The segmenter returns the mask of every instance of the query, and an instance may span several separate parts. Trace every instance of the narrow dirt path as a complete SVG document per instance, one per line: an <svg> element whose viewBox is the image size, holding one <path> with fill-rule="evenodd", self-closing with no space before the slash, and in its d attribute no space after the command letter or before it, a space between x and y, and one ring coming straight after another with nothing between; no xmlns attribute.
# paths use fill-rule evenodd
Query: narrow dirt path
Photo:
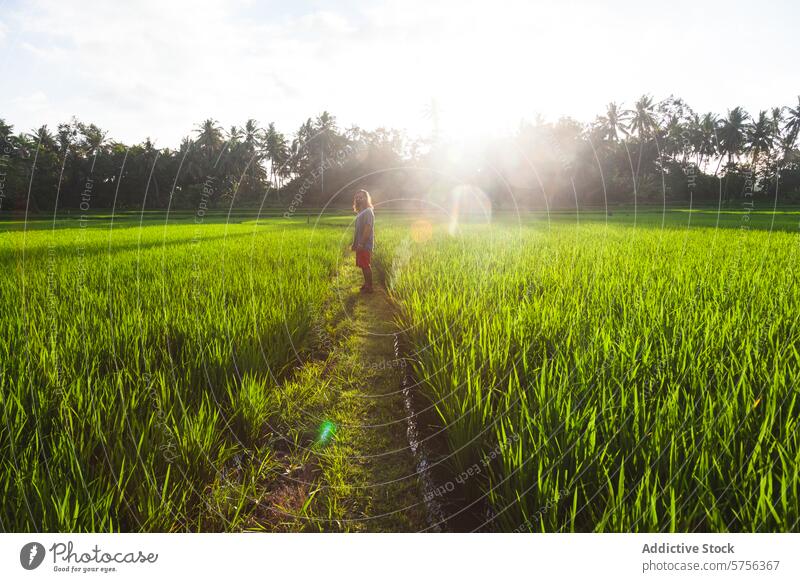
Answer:
<svg viewBox="0 0 800 582"><path fill-rule="evenodd" d="M330 520L326 526L320 523L321 529L344 531L419 531L426 526L425 508L416 471L416 461L408 443L405 403L401 389L401 370L394 354L394 314L385 290L377 286L374 294L360 294L358 288L361 282L360 271L348 264L339 273L336 295L344 309L344 315L333 333L334 347L330 356L333 365L329 370L330 389L338 391L338 397L326 416L334 431L329 445L320 451L320 467L319 490L310 509L313 516Z"/></svg>
<svg viewBox="0 0 800 582"><path fill-rule="evenodd" d="M348 257L335 279L332 299L324 308L315 331L317 348L311 358L282 389L294 391L295 396L286 402L302 402L302 411L285 410L282 417L288 426L285 451L278 461L284 468L283 472L265 482L257 496L257 511L247 529L282 531L414 532L426 528L426 510L416 469L417 462L409 445L407 415L401 383L402 371L394 351L394 314L385 289L377 287L374 294L360 294L361 274Z"/></svg>

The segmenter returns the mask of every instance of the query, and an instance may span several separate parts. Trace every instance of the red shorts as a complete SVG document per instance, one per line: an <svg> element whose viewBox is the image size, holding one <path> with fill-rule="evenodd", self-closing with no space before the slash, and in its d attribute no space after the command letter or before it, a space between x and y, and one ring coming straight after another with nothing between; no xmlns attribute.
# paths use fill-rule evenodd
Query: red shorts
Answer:
<svg viewBox="0 0 800 582"><path fill-rule="evenodd" d="M362 268L368 268L372 265L370 264L371 258L371 251L367 250L356 250L356 266Z"/></svg>

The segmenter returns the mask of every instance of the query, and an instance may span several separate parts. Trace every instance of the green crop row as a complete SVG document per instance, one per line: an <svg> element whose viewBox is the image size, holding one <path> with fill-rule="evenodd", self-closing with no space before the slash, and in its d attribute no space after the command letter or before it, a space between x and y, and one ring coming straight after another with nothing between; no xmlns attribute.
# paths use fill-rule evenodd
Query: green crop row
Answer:
<svg viewBox="0 0 800 582"><path fill-rule="evenodd" d="M3 500L0 531L182 531L235 528L252 496L248 488L275 468L272 444L282 435L283 408L303 406L296 396L279 388L309 346L317 310L325 298L341 252L338 233L275 221L269 225L154 225L100 229L78 228L4 233L0 239L0 301L4 310L0 323L0 490ZM258 465L241 478L241 459L245 454ZM225 474L234 472L240 475L232 487Z"/></svg>
<svg viewBox="0 0 800 582"><path fill-rule="evenodd" d="M797 531L800 514L800 437L797 433L800 379L800 327L798 323L797 234L740 230L632 228L620 225L540 225L532 226L463 226L455 237L435 230L432 241L416 241L399 227L386 236L380 259L401 310L400 318L414 347L415 371L446 429L453 475L477 468L458 494L487 505L487 527L505 531Z"/></svg>

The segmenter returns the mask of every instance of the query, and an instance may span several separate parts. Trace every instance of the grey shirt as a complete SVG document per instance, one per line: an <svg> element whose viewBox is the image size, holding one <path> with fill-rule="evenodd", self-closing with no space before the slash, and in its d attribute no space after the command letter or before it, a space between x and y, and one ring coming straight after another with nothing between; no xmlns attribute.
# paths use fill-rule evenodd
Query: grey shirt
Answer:
<svg viewBox="0 0 800 582"><path fill-rule="evenodd" d="M363 247L364 250L372 251L374 244L374 214L373 209L368 207L360 212L358 214L355 221L355 229L354 233L353 244L357 246L361 239L366 225L370 225L371 227L369 236Z"/></svg>

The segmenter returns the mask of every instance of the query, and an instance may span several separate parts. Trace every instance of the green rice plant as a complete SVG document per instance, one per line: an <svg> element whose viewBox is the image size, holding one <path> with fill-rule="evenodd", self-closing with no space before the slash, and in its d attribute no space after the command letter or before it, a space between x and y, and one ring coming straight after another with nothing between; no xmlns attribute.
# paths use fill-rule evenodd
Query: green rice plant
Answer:
<svg viewBox="0 0 800 582"><path fill-rule="evenodd" d="M797 394L800 378L797 313L800 293L792 264L798 247L796 234L740 230L633 228L627 225L497 224L490 226L464 225L456 236L438 231L430 241L412 244L401 269L395 260L404 235L400 227L380 254L392 291L400 306L400 318L415 348L415 370L445 427L455 472L481 461L489 451L500 450L487 471L471 481L491 508L490 527L506 531L781 531L796 529L800 518L798 469Z"/></svg>
<svg viewBox="0 0 800 582"><path fill-rule="evenodd" d="M268 444L268 421L296 395L281 390L293 368L304 360L312 344L313 313L328 295L330 280L342 253L336 229L314 231L281 219L251 224L201 224L127 221L111 225L8 232L0 236L0 300L5 309L0 321L0 464L0 489L3 493L0 529L6 531L162 531L230 528L232 523L243 523L241 495L233 510L219 502L218 492L229 487L220 476L245 447ZM256 475L251 472L239 492L251 491ZM219 511L207 510L207 501Z"/></svg>
<svg viewBox="0 0 800 582"><path fill-rule="evenodd" d="M279 413L279 388L269 385L268 381L252 374L248 374L243 377L241 382L228 384L230 401L229 406L233 413L231 420L231 427L241 443L246 447L251 448L259 442L265 433L265 419L276 419Z"/></svg>

